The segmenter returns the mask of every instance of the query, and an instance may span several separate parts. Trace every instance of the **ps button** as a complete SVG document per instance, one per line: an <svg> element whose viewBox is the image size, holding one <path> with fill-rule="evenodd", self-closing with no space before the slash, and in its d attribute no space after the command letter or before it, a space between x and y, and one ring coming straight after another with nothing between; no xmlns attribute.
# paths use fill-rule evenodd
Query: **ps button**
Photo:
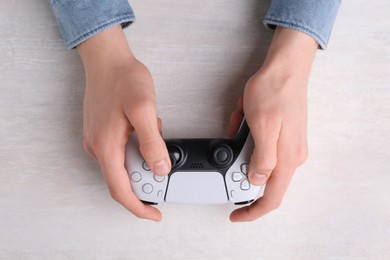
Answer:
<svg viewBox="0 0 390 260"><path fill-rule="evenodd" d="M232 179L234 182L238 182L242 180L244 176L239 172L233 172L232 175Z"/></svg>
<svg viewBox="0 0 390 260"><path fill-rule="evenodd" d="M145 160L142 164L143 169L146 171L150 171L151 170L149 166L147 164Z"/></svg>
<svg viewBox="0 0 390 260"><path fill-rule="evenodd" d="M249 181L245 179L245 180L242 181L240 186L242 190L248 190L250 189L250 185Z"/></svg>
<svg viewBox="0 0 390 260"><path fill-rule="evenodd" d="M249 164L245 163L241 165L241 172L245 174L246 176L248 174L249 168Z"/></svg>
<svg viewBox="0 0 390 260"><path fill-rule="evenodd" d="M144 193L149 194L153 192L153 186L150 184L148 183L143 185L142 189Z"/></svg>
<svg viewBox="0 0 390 260"><path fill-rule="evenodd" d="M131 179L133 182L137 182L141 181L142 177L142 175L138 172L133 172L131 175Z"/></svg>
<svg viewBox="0 0 390 260"><path fill-rule="evenodd" d="M154 180L157 182L163 182L165 180L165 176L162 176L154 175Z"/></svg>
<svg viewBox="0 0 390 260"><path fill-rule="evenodd" d="M163 195L163 191L161 190L159 190L157 194L158 197L162 197Z"/></svg>

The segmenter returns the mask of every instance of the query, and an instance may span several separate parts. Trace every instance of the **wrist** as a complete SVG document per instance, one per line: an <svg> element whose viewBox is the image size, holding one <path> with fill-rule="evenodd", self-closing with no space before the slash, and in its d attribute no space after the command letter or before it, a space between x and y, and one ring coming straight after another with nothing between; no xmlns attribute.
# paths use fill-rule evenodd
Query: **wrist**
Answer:
<svg viewBox="0 0 390 260"><path fill-rule="evenodd" d="M313 38L301 32L283 27L278 27L276 30L267 55L262 67L256 74L269 78L278 78L282 80L290 80L294 79L307 81L309 76L318 45Z"/></svg>
<svg viewBox="0 0 390 260"><path fill-rule="evenodd" d="M136 59L131 51L126 38L120 26L120 25L107 29L99 33L77 46L77 50L81 58L86 74L104 74L108 72L115 71L123 67L127 67L136 61Z"/></svg>

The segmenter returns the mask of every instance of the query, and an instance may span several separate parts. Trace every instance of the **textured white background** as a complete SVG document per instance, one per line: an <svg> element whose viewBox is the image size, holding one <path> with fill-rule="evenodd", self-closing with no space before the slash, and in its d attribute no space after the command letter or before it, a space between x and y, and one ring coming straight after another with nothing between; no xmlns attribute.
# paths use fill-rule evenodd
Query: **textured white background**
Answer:
<svg viewBox="0 0 390 260"><path fill-rule="evenodd" d="M309 129L310 159L297 173L281 208L254 223L233 224L228 221L229 212L235 207L230 205L212 206L192 206L160 205L165 217L161 224L136 219L111 199L96 163L85 154L82 147L82 121L83 71L76 51L66 50L57 28L47 0L0 0L0 259L390 259L390 24L389 20L390 4L387 0L369 1L344 1L337 20L328 50L318 52L310 82L309 95ZM156 83L159 113L165 124L166 137L215 137L224 135L230 113L248 78L262 63L271 35L260 23L268 4L255 0L205 0L191 1L169 0L132 0L138 20L126 33L134 52L150 67Z"/></svg>

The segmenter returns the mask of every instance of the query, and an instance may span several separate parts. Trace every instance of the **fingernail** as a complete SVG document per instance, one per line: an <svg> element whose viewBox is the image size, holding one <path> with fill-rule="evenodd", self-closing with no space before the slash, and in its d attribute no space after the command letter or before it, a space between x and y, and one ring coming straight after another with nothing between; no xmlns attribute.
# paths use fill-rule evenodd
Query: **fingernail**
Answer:
<svg viewBox="0 0 390 260"><path fill-rule="evenodd" d="M256 184L261 185L265 184L267 180L267 176L264 174L257 173L255 172L252 176L252 181Z"/></svg>
<svg viewBox="0 0 390 260"><path fill-rule="evenodd" d="M168 168L168 164L164 161L166 160L163 160L155 164L154 165L154 173L158 175L164 175L168 174L169 170Z"/></svg>

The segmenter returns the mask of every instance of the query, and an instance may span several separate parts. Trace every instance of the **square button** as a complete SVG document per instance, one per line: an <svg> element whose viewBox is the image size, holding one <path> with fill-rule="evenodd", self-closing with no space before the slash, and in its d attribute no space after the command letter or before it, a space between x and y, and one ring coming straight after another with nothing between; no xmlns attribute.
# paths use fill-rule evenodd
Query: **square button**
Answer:
<svg viewBox="0 0 390 260"><path fill-rule="evenodd" d="M237 172L233 172L232 175L232 180L235 182L239 182L245 177L241 174L243 173Z"/></svg>

